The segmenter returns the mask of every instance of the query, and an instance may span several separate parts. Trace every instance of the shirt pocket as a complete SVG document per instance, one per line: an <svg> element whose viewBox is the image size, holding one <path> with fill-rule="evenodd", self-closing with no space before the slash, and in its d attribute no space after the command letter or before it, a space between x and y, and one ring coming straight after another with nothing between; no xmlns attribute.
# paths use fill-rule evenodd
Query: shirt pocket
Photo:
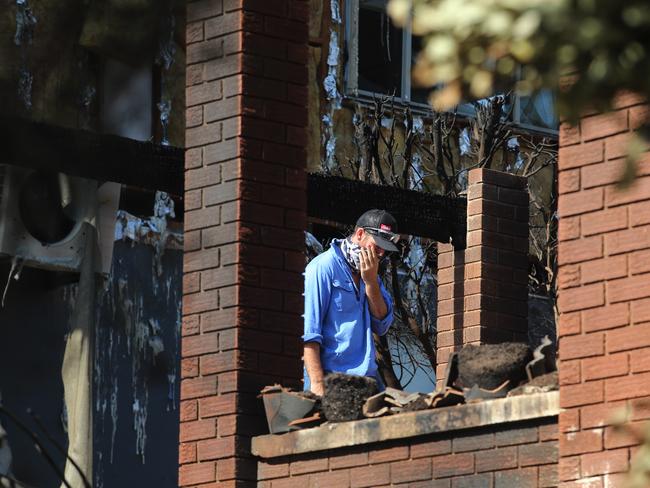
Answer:
<svg viewBox="0 0 650 488"><path fill-rule="evenodd" d="M332 285L332 297L334 308L337 312L353 312L357 307L356 293L355 293L353 284L350 282L338 280L333 280Z"/></svg>

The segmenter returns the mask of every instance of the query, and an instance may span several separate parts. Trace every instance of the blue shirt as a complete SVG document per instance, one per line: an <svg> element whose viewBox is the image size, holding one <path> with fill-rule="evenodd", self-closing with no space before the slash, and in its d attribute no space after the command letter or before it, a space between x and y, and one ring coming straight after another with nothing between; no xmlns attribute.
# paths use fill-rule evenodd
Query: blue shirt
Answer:
<svg viewBox="0 0 650 488"><path fill-rule="evenodd" d="M377 319L370 314L363 280L359 280L359 290L355 286L350 269L340 248L341 240L334 240L330 248L312 260L306 267L305 280L304 342L318 342L321 346L321 361L324 372L339 372L367 376L376 376L377 369L372 331L382 336L387 332L393 320L393 306L391 298L378 277L381 293L387 306L388 314L382 319Z"/></svg>

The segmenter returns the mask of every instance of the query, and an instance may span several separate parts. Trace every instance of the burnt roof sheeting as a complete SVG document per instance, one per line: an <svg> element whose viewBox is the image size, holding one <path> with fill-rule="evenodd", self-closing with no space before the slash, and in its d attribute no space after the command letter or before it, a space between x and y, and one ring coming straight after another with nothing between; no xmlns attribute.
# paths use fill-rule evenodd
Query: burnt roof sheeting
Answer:
<svg viewBox="0 0 650 488"><path fill-rule="evenodd" d="M103 181L111 181L148 189L165 191L177 195L183 195L183 173L184 149L176 147L132 140L128 138L54 126L18 118L0 118L0 144L3 150L2 163L38 169L57 171L76 176Z"/></svg>
<svg viewBox="0 0 650 488"><path fill-rule="evenodd" d="M453 198L394 187L377 185L347 178L314 174L309 174L308 179L308 215L345 224L354 225L359 215L372 208L383 208L389 211L397 220L400 233L430 238L440 242L453 242L456 247L464 248L465 244L467 200L463 198Z"/></svg>

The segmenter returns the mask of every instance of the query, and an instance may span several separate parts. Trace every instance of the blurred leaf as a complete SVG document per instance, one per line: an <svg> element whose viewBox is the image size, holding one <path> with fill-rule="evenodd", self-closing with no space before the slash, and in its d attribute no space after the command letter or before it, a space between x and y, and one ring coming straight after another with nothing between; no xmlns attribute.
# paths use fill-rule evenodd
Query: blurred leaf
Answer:
<svg viewBox="0 0 650 488"><path fill-rule="evenodd" d="M513 82L511 76L517 69L517 63L523 68L515 89L522 95L542 89L557 91L558 84L567 85L558 92L556 110L560 119L575 123L588 110L607 110L621 91L632 92L650 100L650 84L647 76L650 71L650 4L645 0L628 0L624 2L607 2L603 0L424 0L390 0L389 11L401 25L412 5L413 32L426 38L414 73L421 86L445 85L454 82L457 86L434 93L430 98L436 109L453 105L453 101L491 95L494 87ZM634 163L642 150L640 141L632 140L630 153L621 182L624 187L635 177ZM569 84L563 81L572 73Z"/></svg>
<svg viewBox="0 0 650 488"><path fill-rule="evenodd" d="M457 80L432 93L429 101L436 111L446 111L459 104L461 100L461 95L460 84Z"/></svg>
<svg viewBox="0 0 650 488"><path fill-rule="evenodd" d="M650 131L650 127L646 126L640 128L632 134L628 142L627 151L627 155L625 159L624 168L617 185L621 189L626 189L630 187L634 181L638 173L638 161L643 153L648 150L650 139L648 132Z"/></svg>
<svg viewBox="0 0 650 488"><path fill-rule="evenodd" d="M406 25L410 16L411 6L412 1L408 0L390 0L387 6L387 11L390 16L397 25L402 26Z"/></svg>

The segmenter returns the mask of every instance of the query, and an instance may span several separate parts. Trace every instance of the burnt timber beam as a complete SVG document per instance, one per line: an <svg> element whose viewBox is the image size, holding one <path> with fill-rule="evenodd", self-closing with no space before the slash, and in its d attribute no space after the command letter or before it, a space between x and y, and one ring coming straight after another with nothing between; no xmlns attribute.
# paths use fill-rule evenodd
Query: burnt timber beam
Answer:
<svg viewBox="0 0 650 488"><path fill-rule="evenodd" d="M55 126L19 118L4 118L0 119L0 142L2 149L0 163L45 170L54 170L75 176L104 181L109 181L154 190L161 190L177 195L183 195L183 173L184 149L170 146L138 141L123 137Z"/></svg>
<svg viewBox="0 0 650 488"><path fill-rule="evenodd" d="M397 220L400 233L430 238L440 242L452 242L456 248L465 248L467 202L465 198L452 198L389 186L382 186L345 178L311 173L308 177L308 215L345 224L354 225L358 216L368 209L383 208L389 211Z"/></svg>
<svg viewBox="0 0 650 488"><path fill-rule="evenodd" d="M23 119L0 117L0 143L3 150L0 162L29 168L63 172L70 175L103 181L111 181L150 190L161 190L176 195L183 195L184 183L184 148L138 141L123 137L55 126ZM344 178L319 174L308 174L308 216L353 225L363 211L373 208L384 208L390 211L398 221L401 233L430 238L442 242L452 241L456 247L464 247L466 228L466 200L461 198L448 198L395 187L382 186Z"/></svg>

